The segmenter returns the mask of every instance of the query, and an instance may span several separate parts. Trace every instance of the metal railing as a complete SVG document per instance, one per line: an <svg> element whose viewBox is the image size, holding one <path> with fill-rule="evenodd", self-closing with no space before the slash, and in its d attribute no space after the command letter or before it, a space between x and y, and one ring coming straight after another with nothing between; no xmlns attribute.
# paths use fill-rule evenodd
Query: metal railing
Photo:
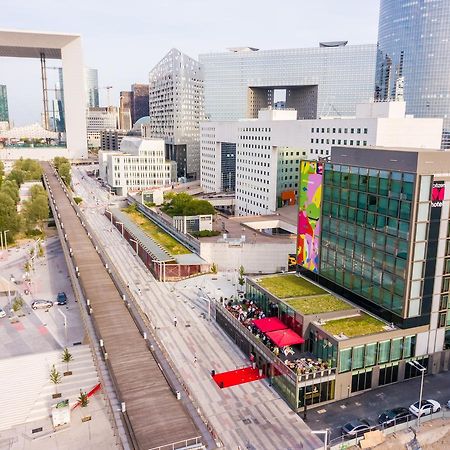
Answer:
<svg viewBox="0 0 450 450"><path fill-rule="evenodd" d="M180 441L175 442L171 444L162 446L154 447L148 450L170 450L185 449L200 450L205 448L201 441L201 437L197 437L191 439Z"/></svg>
<svg viewBox="0 0 450 450"><path fill-rule="evenodd" d="M406 421L396 424L393 426L386 427L382 425L374 425L369 431L374 431L378 430L383 432L384 435L389 435L410 428L416 432L418 420L416 416L411 415L406 418ZM351 439L345 436L341 436L330 441L329 446L330 450L342 450L359 444L360 441L364 440L364 435ZM438 412L425 416L421 416L420 423L426 422L431 420L443 418L447 419L450 418L450 409L444 408Z"/></svg>

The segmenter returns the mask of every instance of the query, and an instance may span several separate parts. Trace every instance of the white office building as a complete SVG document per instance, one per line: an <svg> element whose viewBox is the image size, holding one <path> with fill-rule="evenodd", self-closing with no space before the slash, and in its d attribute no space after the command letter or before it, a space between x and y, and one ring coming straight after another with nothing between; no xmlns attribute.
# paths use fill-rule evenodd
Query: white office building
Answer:
<svg viewBox="0 0 450 450"><path fill-rule="evenodd" d="M177 50L173 48L152 70L149 75L149 106L150 124L145 126L144 135L153 138L161 138L165 140L167 158L177 163L178 177L185 177L189 179L198 179L200 175L200 152L199 135L200 121L204 119L203 96L203 77L202 70L198 62Z"/></svg>
<svg viewBox="0 0 450 450"><path fill-rule="evenodd" d="M176 178L176 163L166 160L165 155L165 147L164 140L160 139L144 139L136 137L124 137L120 146L120 151L99 151L99 174L118 195L126 195L130 191L140 191L169 186Z"/></svg>
<svg viewBox="0 0 450 450"><path fill-rule="evenodd" d="M101 135L103 130L114 130L118 129L118 111L116 107L93 107L86 110L87 133L88 141L88 148L101 148Z"/></svg>
<svg viewBox="0 0 450 450"><path fill-rule="evenodd" d="M223 192L223 183L229 173L229 167L224 164L224 142L229 146L234 143L236 153L235 177L236 215L253 215L274 213L281 206L294 204L297 196L300 160L325 158L330 155L331 146L336 146L418 148L440 148L442 129L442 119L424 119L405 116L405 102L378 102L357 105L356 110L356 117L344 117L307 120L296 120L296 110L260 110L258 119L244 120L232 122L203 122L201 126L201 155L202 163L201 184L206 192Z"/></svg>

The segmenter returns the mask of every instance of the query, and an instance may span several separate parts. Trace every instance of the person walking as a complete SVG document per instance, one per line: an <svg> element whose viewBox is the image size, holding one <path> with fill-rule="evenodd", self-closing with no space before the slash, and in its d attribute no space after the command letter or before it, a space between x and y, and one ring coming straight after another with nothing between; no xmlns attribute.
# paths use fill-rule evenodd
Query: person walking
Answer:
<svg viewBox="0 0 450 450"><path fill-rule="evenodd" d="M197 358L195 354L194 356L194 359L193 360L195 366L197 362Z"/></svg>
<svg viewBox="0 0 450 450"><path fill-rule="evenodd" d="M178 320L176 316L174 316L173 321L175 327L177 327Z"/></svg>

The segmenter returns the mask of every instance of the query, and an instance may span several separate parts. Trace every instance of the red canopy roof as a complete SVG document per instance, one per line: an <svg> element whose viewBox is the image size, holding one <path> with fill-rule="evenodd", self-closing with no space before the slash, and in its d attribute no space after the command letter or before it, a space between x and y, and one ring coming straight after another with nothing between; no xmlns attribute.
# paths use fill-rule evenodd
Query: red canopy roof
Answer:
<svg viewBox="0 0 450 450"><path fill-rule="evenodd" d="M300 344L305 342L303 338L292 330L290 329L286 329L282 330L279 330L266 333L266 334L270 339L273 343L279 347L283 347L291 345Z"/></svg>
<svg viewBox="0 0 450 450"><path fill-rule="evenodd" d="M264 333L279 330L286 329L287 327L285 324L276 317L270 317L268 318L258 319L254 319L252 322L258 329Z"/></svg>

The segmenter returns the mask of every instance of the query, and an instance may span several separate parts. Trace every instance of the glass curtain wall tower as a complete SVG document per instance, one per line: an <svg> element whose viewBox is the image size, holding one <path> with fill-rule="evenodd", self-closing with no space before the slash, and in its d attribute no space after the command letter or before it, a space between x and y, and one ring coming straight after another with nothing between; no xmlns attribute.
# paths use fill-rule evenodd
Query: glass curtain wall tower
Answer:
<svg viewBox="0 0 450 450"><path fill-rule="evenodd" d="M450 2L446 0L419 0L413 2L409 0L381 0L378 39L378 51L375 87L375 99L380 100L406 100L407 113L419 117L431 117L444 118L443 148L450 148L450 67Z"/></svg>

